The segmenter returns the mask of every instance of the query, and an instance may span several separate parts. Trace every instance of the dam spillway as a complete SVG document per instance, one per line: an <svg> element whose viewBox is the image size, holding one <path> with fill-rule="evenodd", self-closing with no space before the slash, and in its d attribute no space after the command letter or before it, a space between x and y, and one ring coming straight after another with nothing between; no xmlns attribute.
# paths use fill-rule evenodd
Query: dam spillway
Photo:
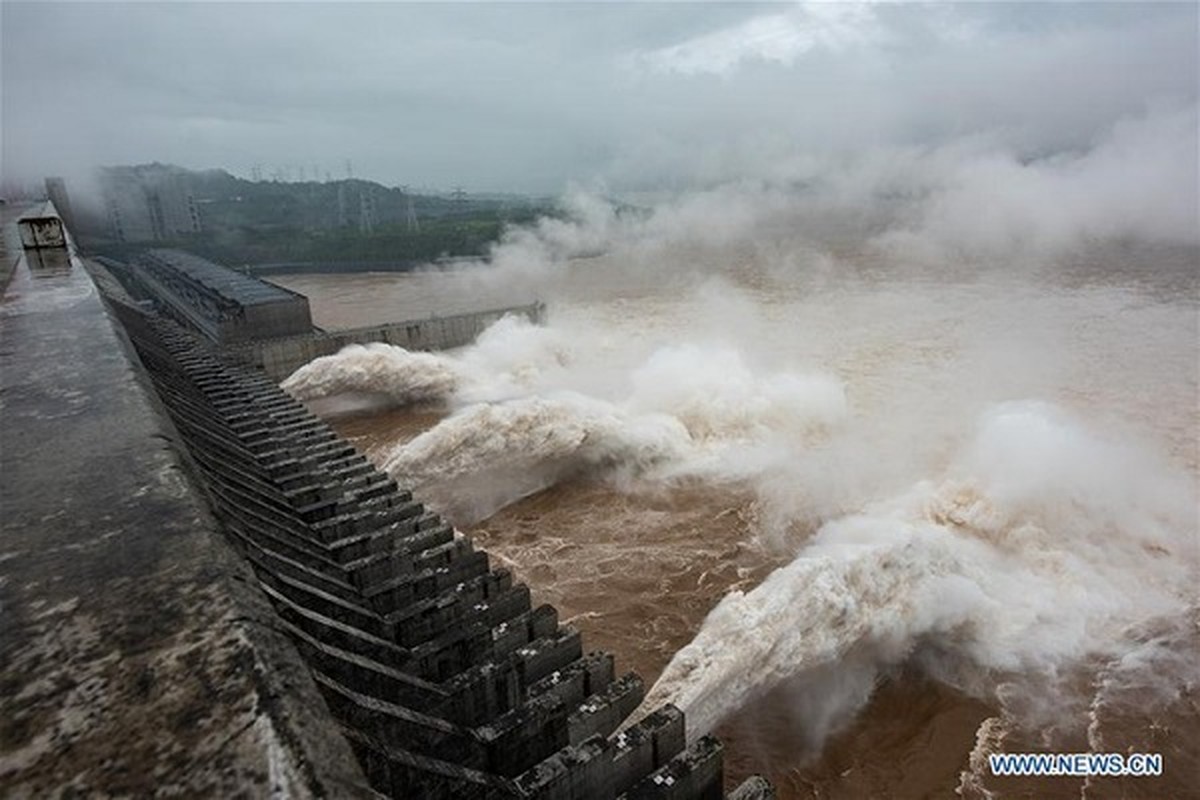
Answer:
<svg viewBox="0 0 1200 800"><path fill-rule="evenodd" d="M145 519L133 498L155 492L137 483L138 470L86 490L84 475L64 488L102 507L108 489L120 492L131 519L90 545L123 550L114 568L96 577L86 571L61 590L79 592L50 608L69 621L80 604L97 614L114 602L140 613L109 624L100 642L148 636L135 650L162 656L116 695L135 698L141 684L194 683L192 675L169 675L169 647L186 627L198 642L223 629L240 631L242 639L218 649L227 659L196 670L212 698L197 697L181 712L156 719L151 700L116 710L96 731L112 738L112 724L136 747L183 741L198 717L236 736L269 724L272 735L255 738L219 769L182 746L174 761L156 766L167 777L217 792L253 785L310 795L465 797L722 797L722 746L707 736L686 747L683 714L668 705L616 734L644 695L637 675L615 676L612 655L586 652L578 634L483 554L253 368L225 361L207 338L140 304L98 265L92 267L118 326L111 325L79 260L53 280L61 305L32 302L49 284L23 275L24 311L6 317L5 338L18 346L43 341L26 352L62 369L20 378L6 368L9 398L26 395L24 420L19 446L6 457L6 474L14 474L20 458L49 463L54 455L39 446L36 431L61 427L38 407L38 383L50 381L69 394L85 376L92 392L104 392L121 375L138 410L130 433L160 443L147 473L176 475L173 492ZM70 651L56 628L44 625L37 579L15 590L8 577L44 570L50 583L59 567L35 559L38 519L54 501L41 493L25 498L6 493L6 529L20 527L27 546L6 560L6 606L18 609L5 638L6 711L25 723L6 730L6 763L5 784L40 793L84 776L83 785L102 791L130 790L113 776L140 769L114 752L86 771L29 747L40 736L70 739L70 725L38 718L18 701L36 681L36 665L25 658L30 646ZM196 612L159 617L195 579L217 598L185 603ZM104 441L84 463L94 475L123 435L109 418ZM212 561L178 550L181 539L221 550ZM135 541L164 551L148 564L126 556ZM71 350L112 349L91 373L79 367L96 357ZM770 790L752 781L734 794L759 797ZM197 505L182 525L174 518L180 503ZM82 323L95 329L84 343L71 333ZM73 510L82 531L89 512L86 503ZM141 582L154 591L132 596L128 585ZM168 784L162 775L140 785L143 790ZM119 665L127 656L119 647L105 657ZM81 670L66 653L65 678ZM77 413L70 422L85 431L90 419ZM228 704L242 709L235 725Z"/></svg>
<svg viewBox="0 0 1200 800"><path fill-rule="evenodd" d="M94 261L114 278L133 300L150 303L160 312L210 341L226 361L256 368L278 382L303 365L319 357L334 354L348 345L379 342L416 350L442 350L467 345L492 324L507 315L519 315L540 323L545 307L539 302L452 314L443 314L338 330L324 330L314 325L307 297L298 293L179 250L150 250L129 263L101 257Z"/></svg>

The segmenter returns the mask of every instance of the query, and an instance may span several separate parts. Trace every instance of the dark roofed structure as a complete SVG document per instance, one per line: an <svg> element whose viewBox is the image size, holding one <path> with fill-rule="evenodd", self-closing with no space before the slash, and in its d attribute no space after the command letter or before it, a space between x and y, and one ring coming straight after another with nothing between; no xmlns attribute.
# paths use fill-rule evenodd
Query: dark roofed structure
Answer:
<svg viewBox="0 0 1200 800"><path fill-rule="evenodd" d="M288 301L301 296L281 287L244 274L184 251L165 249L148 250L146 258L178 271L209 288L224 298L245 306Z"/></svg>
<svg viewBox="0 0 1200 800"><path fill-rule="evenodd" d="M308 300L302 295L188 253L176 250L156 249L143 254L136 262L135 278L145 284L150 293L175 316L203 333L216 343L223 345L238 342L310 333L313 329Z"/></svg>

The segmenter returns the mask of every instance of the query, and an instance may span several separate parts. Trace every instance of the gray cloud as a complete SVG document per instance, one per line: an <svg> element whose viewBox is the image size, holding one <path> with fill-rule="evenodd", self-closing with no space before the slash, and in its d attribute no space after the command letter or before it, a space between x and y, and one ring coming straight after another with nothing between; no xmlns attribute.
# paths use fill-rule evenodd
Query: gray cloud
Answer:
<svg viewBox="0 0 1200 800"><path fill-rule="evenodd" d="M1019 156L1090 147L1120 119L1145 113L1149 103L1195 106L1197 90L1197 9L1194 4L738 5L688 4L64 4L7 2L1 5L3 49L3 173L6 178L36 179L45 173L80 173L93 164L168 161L192 167L222 166L246 175L252 165L304 167L341 175L345 158L353 160L356 173L390 183L557 192L570 180L602 181L614 190L717 183L734 179L804 180L836 159L876 147L938 145L981 134L999 138Z"/></svg>

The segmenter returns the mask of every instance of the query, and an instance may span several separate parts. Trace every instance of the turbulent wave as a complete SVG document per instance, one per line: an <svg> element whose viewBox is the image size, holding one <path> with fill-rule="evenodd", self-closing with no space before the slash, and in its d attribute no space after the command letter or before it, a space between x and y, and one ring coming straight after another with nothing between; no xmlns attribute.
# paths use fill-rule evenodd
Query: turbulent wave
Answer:
<svg viewBox="0 0 1200 800"><path fill-rule="evenodd" d="M853 418L842 382L831 375L802 373L754 362L749 349L712 341L655 342L562 323L543 328L510 318L489 329L474 346L435 356L380 345L355 347L309 365L290 377L285 388L304 399L362 391L388 394L397 403L440 401L450 414L431 430L384 453L384 467L461 525L481 519L514 500L574 476L597 475L618 482L656 483L683 476L748 482L758 493L763 518L807 513L801 528L815 531L792 561L749 592L732 592L715 607L692 642L678 652L646 699L645 708L671 701L687 712L692 737L709 730L735 711L775 691L785 691L799 709L813 750L868 701L880 676L901 665L914 665L932 678L1000 705L999 722L980 734L979 753L994 745L1001 727L1051 717L1072 702L1071 719L1085 718L1091 697L1081 697L1079 682L1100 681L1097 715L1135 689L1142 698L1198 679L1178 656L1183 644L1153 631L1174 629L1190 612L1198 570L1194 487L1191 479L1133 446L1100 437L1063 411L1042 402L997 405L983 414L969 439L954 452L968 403L947 401L949 380L975 375L969 370L918 391L911 415ZM885 474L887 490L858 478L863 472ZM943 426L926 409L956 415ZM912 485L912 462L929 478ZM931 452L911 455L914 443Z"/></svg>
<svg viewBox="0 0 1200 800"><path fill-rule="evenodd" d="M411 352L399 347L381 343L349 345L334 355L321 357L301 367L281 384L283 389L302 401L350 393L369 393L385 395L393 402L404 405L447 398L460 386L464 376L454 361L444 356L421 352Z"/></svg>
<svg viewBox="0 0 1200 800"><path fill-rule="evenodd" d="M300 399L314 400L350 393L382 394L398 405L436 400L451 409L451 415L425 434L390 449L383 466L394 476L443 499L443 511L451 504L472 508L470 518L572 475L595 472L611 479L645 477L652 465L660 475L743 476L757 467L746 454L767 442L804 441L839 423L847 413L843 385L830 376L754 370L737 349L723 345L669 344L623 362L609 363L606 340L594 330L576 331L533 325L521 318L509 317L488 329L473 346L447 354L413 353L392 345L355 345L304 366L285 381L284 388Z"/></svg>
<svg viewBox="0 0 1200 800"><path fill-rule="evenodd" d="M1187 479L1128 446L1100 439L1055 408L1034 402L998 406L984 416L974 440L940 482L923 482L901 497L824 525L793 562L773 573L753 591L731 593L711 612L694 640L678 652L645 700L644 708L671 701L686 711L690 737L707 732L735 709L773 690L793 690L811 712L808 733L816 743L866 702L881 672L902 663L916 663L935 678L1008 705L1023 718L1052 713L1070 671L1147 652L1166 665L1161 651L1144 643L1145 631L1187 614L1197 580L1195 498ZM1165 684L1196 679L1176 674L1164 679Z"/></svg>
<svg viewBox="0 0 1200 800"><path fill-rule="evenodd" d="M726 595L667 666L642 708L673 702L686 712L691 737L779 701L803 730L754 732L806 748L788 767L818 753L826 739L863 709L883 676L920 674L990 705L959 780L964 793L988 794L987 754L1048 744L1033 737L1074 725L1065 740L1100 751L1157 745L1159 733L1133 732L1126 709L1197 696L1198 570L1195 482L1195 251L1068 247L1099 218L1076 202L1062 217L1024 211L996 232L970 203L944 203L963 193L939 177L913 208L881 209L884 235L863 242L876 217L848 220L845 242L834 214L799 231L800 205L750 217L742 231L723 235L698 204L644 223L606 211L578 224L556 220L510 237L495 252L488 280L548 290L554 314L548 327L504 319L468 348L434 356L378 346L352 349L299 370L284 386L305 400L348 392L384 393L400 404L436 400L448 415L427 433L376 452L388 471L461 526L477 521L518 498L582 474L657 489L682 476L712 492L733 491L749 506L738 522L691 523L695 517L668 511L671 536L755 537L753 559L732 548L719 567L739 583L697 575L697 593L748 585L781 550L792 559L755 588ZM698 622L693 611L678 614L677 580L661 580L622 622L655 616L649 668ZM570 514L538 520L538 502L497 520L491 545L504 550L506 531L542 538L558 518L604 521L609 501L590 498ZM1185 475L1134 446L1104 438L1054 406L1030 401L986 407L997 399L1033 396L1062 402L1086 417L1161 446L1188 471ZM1000 163L1001 172L1033 173L1033 185L1078 188L1070 159L1033 168ZM596 561L582 558L546 574L573 585ZM565 254L590 248L594 239L610 251L606 257L564 264ZM885 771L897 750L886 746L862 762ZM898 729L923 736L937 726L913 718ZM619 548L625 525L610 525L603 548ZM720 194L712 204L724 220L730 203Z"/></svg>
<svg viewBox="0 0 1200 800"><path fill-rule="evenodd" d="M504 402L475 404L463 409L412 441L391 450L383 466L391 474L413 485L428 487L448 505L459 504L458 517L479 518L514 499L553 484L567 476L597 470L635 476L658 465L680 459L694 446L688 432L676 419L664 414L631 415L610 404L570 392L547 397L528 397Z"/></svg>
<svg viewBox="0 0 1200 800"><path fill-rule="evenodd" d="M771 438L790 433L801 434L835 425L846 416L846 400L843 385L831 376L781 372L764 375L755 374L738 350L728 347L702 347L692 344L667 346L656 351L630 375L633 389L629 403L631 407L669 413L679 419L693 436L703 439Z"/></svg>
<svg viewBox="0 0 1200 800"><path fill-rule="evenodd" d="M546 373L562 366L567 357L556 331L532 324L523 317L509 315L494 323L469 347L457 353L426 353L382 343L352 344L333 355L318 358L298 369L281 384L283 389L299 399L308 401L350 393L366 393L386 396L393 403L400 406L430 401L465 402L496 399L526 392L543 379Z"/></svg>

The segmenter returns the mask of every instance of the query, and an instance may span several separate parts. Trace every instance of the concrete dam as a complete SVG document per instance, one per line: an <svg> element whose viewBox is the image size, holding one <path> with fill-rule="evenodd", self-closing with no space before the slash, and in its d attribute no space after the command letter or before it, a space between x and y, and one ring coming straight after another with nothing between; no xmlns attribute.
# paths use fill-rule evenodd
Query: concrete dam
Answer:
<svg viewBox="0 0 1200 800"><path fill-rule="evenodd" d="M587 651L579 635L520 583L279 388L276 381L300 363L357 341L388 341L412 349L458 347L505 313L542 314L539 305L335 333L315 330L304 297L177 251L155 251L130 264L65 254L57 261L21 259L0 307L5 546L0 554L0 657L4 686L0 718L0 785L16 796L81 793L466 798L757 798L773 796L769 784L755 777L725 794L721 742L708 735L687 744L683 712L668 705L628 724L645 691L637 674L616 675L612 654Z"/></svg>

